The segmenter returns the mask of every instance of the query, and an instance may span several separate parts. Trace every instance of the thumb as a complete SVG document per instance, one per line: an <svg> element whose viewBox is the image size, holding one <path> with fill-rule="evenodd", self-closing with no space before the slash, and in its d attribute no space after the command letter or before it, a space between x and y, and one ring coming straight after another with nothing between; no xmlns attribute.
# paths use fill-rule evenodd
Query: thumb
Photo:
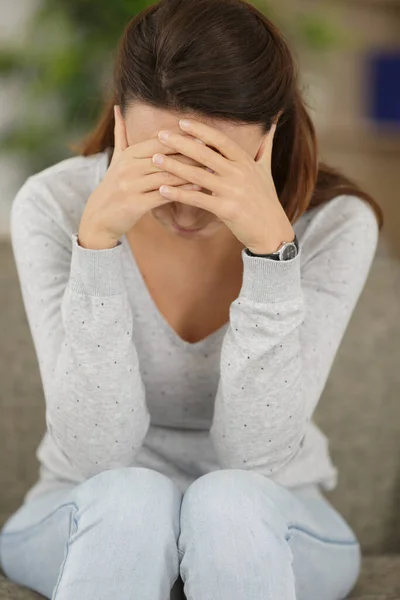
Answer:
<svg viewBox="0 0 400 600"><path fill-rule="evenodd" d="M264 136L262 144L258 152L256 160L257 163L269 168L271 167L272 152L273 146L273 142L277 124L273 123L268 133Z"/></svg>
<svg viewBox="0 0 400 600"><path fill-rule="evenodd" d="M120 156L129 145L127 140L127 136L125 122L121 113L119 105L114 105L114 117L115 121L114 132L114 150L110 166L114 164L118 160Z"/></svg>

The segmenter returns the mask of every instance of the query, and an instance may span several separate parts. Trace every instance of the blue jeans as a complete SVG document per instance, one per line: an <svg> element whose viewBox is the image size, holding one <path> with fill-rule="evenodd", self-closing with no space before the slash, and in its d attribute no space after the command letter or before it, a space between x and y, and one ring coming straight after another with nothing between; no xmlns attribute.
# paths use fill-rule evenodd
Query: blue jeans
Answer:
<svg viewBox="0 0 400 600"><path fill-rule="evenodd" d="M9 578L54 600L168 600L174 583L174 597L201 600L339 600L346 597L358 578L360 566L360 548L352 530L322 495L316 486L289 490L256 473L239 470L220 470L198 477L183 495L169 478L153 470L142 468L124 468L102 472L77 486L38 497L25 504L6 524L0 536L0 562L5 573Z"/></svg>

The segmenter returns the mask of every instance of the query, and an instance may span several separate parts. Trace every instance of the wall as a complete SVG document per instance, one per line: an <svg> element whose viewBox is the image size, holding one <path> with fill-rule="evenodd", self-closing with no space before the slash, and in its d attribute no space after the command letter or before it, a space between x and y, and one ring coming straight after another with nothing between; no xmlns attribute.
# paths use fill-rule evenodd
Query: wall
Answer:
<svg viewBox="0 0 400 600"><path fill-rule="evenodd" d="M374 196L385 211L386 224L382 234L382 253L386 245L388 252L400 257L400 129L378 129L367 118L368 99L365 63L365 56L371 49L400 47L400 2L396 0L348 0L341 2L331 2L338 22L350 36L346 45L327 59L308 61L313 70L313 79L316 89L310 91L316 112L314 116L319 133L321 157L331 164L340 168L360 183ZM295 4L307 7L321 6L320 2L303 0ZM303 64L307 68L307 58Z"/></svg>
<svg viewBox="0 0 400 600"><path fill-rule="evenodd" d="M24 39L25 25L38 4L38 0L0 0L0 44L12 44ZM2 193L0 199L0 237L9 235L9 213L12 200L16 192L21 185L24 171L20 162L17 157L13 156L0 155L0 179L2 183ZM23 92L23 86L18 82L0 80L0 135L3 127L11 119L15 119L18 112L18 104L19 98Z"/></svg>
<svg viewBox="0 0 400 600"><path fill-rule="evenodd" d="M376 131L365 117L365 71L363 67L364 54L371 48L400 45L400 0L336 0L329 2L318 0L280 0L279 5L288 14L302 8L320 9L330 7L334 19L348 33L344 48L335 50L330 57L300 56L304 80L310 85L308 96L313 109L312 114L318 128L322 158L343 169L346 173L355 178L375 197L385 210L387 224L382 235L382 248L400 257L400 205L398 197L400 186L400 134ZM33 0L0 0L0 44L3 40L23 37L24 25L37 3ZM16 158L1 156L0 161L0 175L2 183L2 194L0 200L0 235L8 233L9 210L13 196L21 184L21 166ZM7 85L3 83L0 88L0 129L12 117L22 88L15 83Z"/></svg>

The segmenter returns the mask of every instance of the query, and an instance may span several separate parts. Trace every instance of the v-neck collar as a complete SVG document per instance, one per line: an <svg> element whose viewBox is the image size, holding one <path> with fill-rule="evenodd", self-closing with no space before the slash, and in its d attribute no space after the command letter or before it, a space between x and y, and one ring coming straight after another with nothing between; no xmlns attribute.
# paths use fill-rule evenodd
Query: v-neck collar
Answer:
<svg viewBox="0 0 400 600"><path fill-rule="evenodd" d="M151 295L134 256L133 251L125 234L121 238L122 245L123 245L128 256L129 261L133 267L136 275L136 279L139 283L142 289L145 298L161 328L169 337L173 343L186 350L204 350L204 348L211 344L223 334L224 334L229 325L229 321L218 329L206 337L199 341L194 343L188 342L179 336L171 326L160 311Z"/></svg>

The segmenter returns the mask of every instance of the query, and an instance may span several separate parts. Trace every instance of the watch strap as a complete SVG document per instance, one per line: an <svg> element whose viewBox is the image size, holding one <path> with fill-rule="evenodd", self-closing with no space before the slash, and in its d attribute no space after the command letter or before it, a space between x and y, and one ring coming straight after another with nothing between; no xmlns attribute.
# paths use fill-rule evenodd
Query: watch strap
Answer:
<svg viewBox="0 0 400 600"><path fill-rule="evenodd" d="M298 253L299 251L299 245L297 237L297 235L295 235L294 241L290 242L282 242L281 246L279 248L276 252L267 254L258 254L252 253L248 248L244 249L249 256L265 258L269 258L275 260L280 260L280 251L283 245L289 243L294 243Z"/></svg>

